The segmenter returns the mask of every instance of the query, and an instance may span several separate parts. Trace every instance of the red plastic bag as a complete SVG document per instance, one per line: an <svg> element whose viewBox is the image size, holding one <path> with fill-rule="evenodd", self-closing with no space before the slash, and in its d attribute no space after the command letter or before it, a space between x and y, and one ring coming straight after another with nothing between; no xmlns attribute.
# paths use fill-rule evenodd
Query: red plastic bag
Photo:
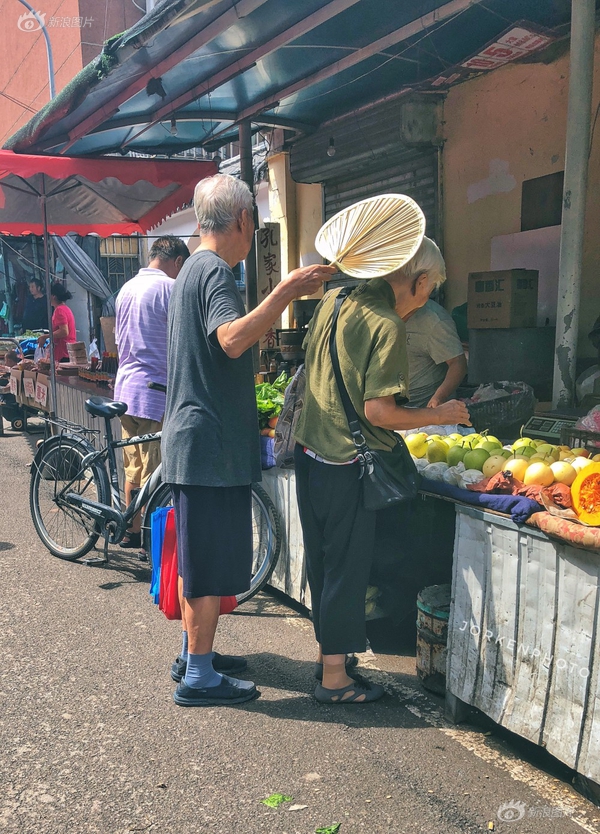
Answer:
<svg viewBox="0 0 600 834"><path fill-rule="evenodd" d="M159 602L159 608L169 620L181 620L181 611L178 592L178 577L177 548L174 511L172 508L167 514L161 558Z"/></svg>
<svg viewBox="0 0 600 834"><path fill-rule="evenodd" d="M159 608L169 620L182 620L178 591L178 576L177 545L174 509L167 512L163 545L161 556L159 602ZM220 601L220 614L229 614L238 606L236 596L223 596Z"/></svg>

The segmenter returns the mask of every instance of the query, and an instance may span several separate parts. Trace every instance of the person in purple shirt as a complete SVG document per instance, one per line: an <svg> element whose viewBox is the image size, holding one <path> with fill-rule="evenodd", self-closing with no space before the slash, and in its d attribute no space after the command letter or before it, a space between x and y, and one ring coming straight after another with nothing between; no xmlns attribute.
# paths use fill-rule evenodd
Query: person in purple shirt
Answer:
<svg viewBox="0 0 600 834"><path fill-rule="evenodd" d="M119 357L119 364L114 391L115 399L127 403L127 413L120 417L123 438L161 431L165 407L165 394L148 388L149 381L167 385L167 322L169 301L174 281L190 253L184 242L175 236L164 236L157 239L150 250L148 266L125 284L117 296L115 334ZM123 448L125 475L125 498L128 505L132 499L133 491L141 487L161 462L160 443L150 442ZM133 520L126 536L121 543L122 548L141 548L141 519L138 514Z"/></svg>

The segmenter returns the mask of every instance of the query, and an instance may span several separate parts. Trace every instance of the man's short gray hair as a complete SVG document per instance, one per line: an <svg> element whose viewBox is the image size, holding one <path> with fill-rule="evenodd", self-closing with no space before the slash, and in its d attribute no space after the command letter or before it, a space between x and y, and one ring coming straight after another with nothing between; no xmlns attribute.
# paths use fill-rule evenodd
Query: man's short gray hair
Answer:
<svg viewBox="0 0 600 834"><path fill-rule="evenodd" d="M446 271L444 259L438 247L434 241L424 236L422 243L413 257L401 268L400 272L406 277L411 279L415 279L423 273L427 274L433 287L438 288L446 279Z"/></svg>
<svg viewBox="0 0 600 834"><path fill-rule="evenodd" d="M229 230L238 219L245 208L252 216L253 208L253 195L245 182L229 175L217 174L211 177L201 180L196 186L194 194L194 207L201 235L206 234L223 233Z"/></svg>

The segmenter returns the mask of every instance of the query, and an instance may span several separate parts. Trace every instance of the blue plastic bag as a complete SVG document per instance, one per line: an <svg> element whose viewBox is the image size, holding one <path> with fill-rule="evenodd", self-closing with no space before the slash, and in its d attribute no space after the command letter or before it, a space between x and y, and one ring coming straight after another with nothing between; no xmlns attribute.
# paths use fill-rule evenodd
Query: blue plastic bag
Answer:
<svg viewBox="0 0 600 834"><path fill-rule="evenodd" d="M152 575L149 593L152 597L154 603L158 605L159 601L161 557L163 546L167 515L171 507L165 507L157 510L152 514L150 522L151 540L151 549Z"/></svg>
<svg viewBox="0 0 600 834"><path fill-rule="evenodd" d="M276 465L276 462L274 452L274 438L271 437L261 436L261 468L264 470L272 468Z"/></svg>

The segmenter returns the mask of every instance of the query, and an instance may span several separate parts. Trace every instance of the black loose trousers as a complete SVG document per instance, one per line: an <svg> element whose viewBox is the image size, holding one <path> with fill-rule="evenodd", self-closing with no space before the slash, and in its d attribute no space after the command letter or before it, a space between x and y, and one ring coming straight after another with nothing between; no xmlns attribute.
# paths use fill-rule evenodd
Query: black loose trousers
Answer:
<svg viewBox="0 0 600 834"><path fill-rule="evenodd" d="M362 503L362 486L359 479L360 470L357 463L346 465L332 465L318 461L305 453L301 445L296 445L295 454L296 488L305 549L308 579L311 592L313 621L317 640L321 645L325 655L366 651L365 599L374 551L376 512L364 510Z"/></svg>

